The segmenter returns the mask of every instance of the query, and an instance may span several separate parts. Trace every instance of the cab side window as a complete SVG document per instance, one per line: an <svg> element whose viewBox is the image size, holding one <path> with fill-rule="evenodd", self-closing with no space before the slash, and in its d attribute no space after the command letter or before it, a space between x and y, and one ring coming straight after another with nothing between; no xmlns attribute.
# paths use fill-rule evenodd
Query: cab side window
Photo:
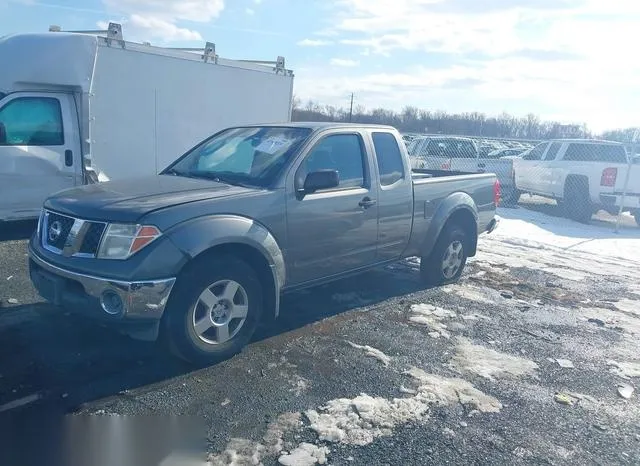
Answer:
<svg viewBox="0 0 640 466"><path fill-rule="evenodd" d="M537 160L541 160L544 153L549 144L550 143L542 143L532 149L529 153L523 156L524 161L525 160L530 160L534 161Z"/></svg>
<svg viewBox="0 0 640 466"><path fill-rule="evenodd" d="M0 139L0 145L18 146L22 145L31 146L57 146L64 145L64 134L60 104L58 99L39 97L25 97L15 99L7 103L0 111Z"/></svg>
<svg viewBox="0 0 640 466"><path fill-rule="evenodd" d="M331 190L337 190L364 187L366 179L365 174L365 160L362 140L360 136L355 134L338 134L325 137L313 148L302 164L298 172L298 179L304 179L308 173L323 170L337 170L339 177L339 186Z"/></svg>

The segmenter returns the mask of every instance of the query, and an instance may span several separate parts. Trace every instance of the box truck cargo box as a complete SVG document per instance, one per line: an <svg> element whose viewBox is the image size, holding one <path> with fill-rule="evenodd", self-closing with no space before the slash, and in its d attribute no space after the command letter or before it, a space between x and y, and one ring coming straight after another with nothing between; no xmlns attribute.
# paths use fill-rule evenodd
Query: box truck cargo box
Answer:
<svg viewBox="0 0 640 466"><path fill-rule="evenodd" d="M225 127L248 124L288 122L291 116L293 73L285 68L282 56L272 62L222 59L215 54L215 45L208 43L199 53L194 49L170 49L123 41L120 25L111 24L105 35L57 32L12 35L0 38L0 61L3 65L0 75L0 221L37 217L44 199L54 192L81 184L153 174L157 173L202 139Z"/></svg>

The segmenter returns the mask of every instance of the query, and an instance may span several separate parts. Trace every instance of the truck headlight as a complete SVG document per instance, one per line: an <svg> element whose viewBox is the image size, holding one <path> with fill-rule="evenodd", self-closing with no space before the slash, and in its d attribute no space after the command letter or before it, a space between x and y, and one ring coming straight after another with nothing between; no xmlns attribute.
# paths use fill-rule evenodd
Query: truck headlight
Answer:
<svg viewBox="0 0 640 466"><path fill-rule="evenodd" d="M101 242L97 257L104 259L126 259L142 249L160 236L161 232L157 227L148 225L114 224L109 224Z"/></svg>

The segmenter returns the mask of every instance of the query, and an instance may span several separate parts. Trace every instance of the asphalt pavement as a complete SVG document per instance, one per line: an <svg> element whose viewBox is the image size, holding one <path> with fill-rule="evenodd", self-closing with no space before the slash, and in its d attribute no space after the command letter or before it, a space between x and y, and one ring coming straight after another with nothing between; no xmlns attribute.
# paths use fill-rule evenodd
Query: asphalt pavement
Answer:
<svg viewBox="0 0 640 466"><path fill-rule="evenodd" d="M395 266L285 297L279 321L265 323L245 351L228 361L198 371L164 353L152 344L133 341L93 322L80 319L41 301L28 281L26 265L26 240L34 226L28 223L2 228L0 245L0 427L5 445L0 445L0 464L27 464L27 457L35 458L41 439L28 429L53 423L63 414L188 416L202 423L203 446L211 464L305 464L319 463L364 465L381 464L637 464L640 457L640 407L637 396L640 365L636 366L640 320L630 304L640 299L632 282L594 275L574 281L542 270L483 263L483 251L536 256L537 251L513 250L483 238L478 257L471 262L459 285L424 290L418 280L416 261L409 260ZM637 389L629 399L621 397L618 388L627 385Z"/></svg>

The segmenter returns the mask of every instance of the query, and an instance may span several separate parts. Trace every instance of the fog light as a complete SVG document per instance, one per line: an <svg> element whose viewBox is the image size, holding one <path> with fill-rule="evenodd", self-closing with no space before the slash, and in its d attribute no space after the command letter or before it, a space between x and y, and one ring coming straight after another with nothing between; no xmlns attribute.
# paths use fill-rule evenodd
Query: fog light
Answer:
<svg viewBox="0 0 640 466"><path fill-rule="evenodd" d="M121 297L115 291L111 290L107 290L102 293L100 300L101 306L105 312L111 315L117 315L122 313L124 305Z"/></svg>

